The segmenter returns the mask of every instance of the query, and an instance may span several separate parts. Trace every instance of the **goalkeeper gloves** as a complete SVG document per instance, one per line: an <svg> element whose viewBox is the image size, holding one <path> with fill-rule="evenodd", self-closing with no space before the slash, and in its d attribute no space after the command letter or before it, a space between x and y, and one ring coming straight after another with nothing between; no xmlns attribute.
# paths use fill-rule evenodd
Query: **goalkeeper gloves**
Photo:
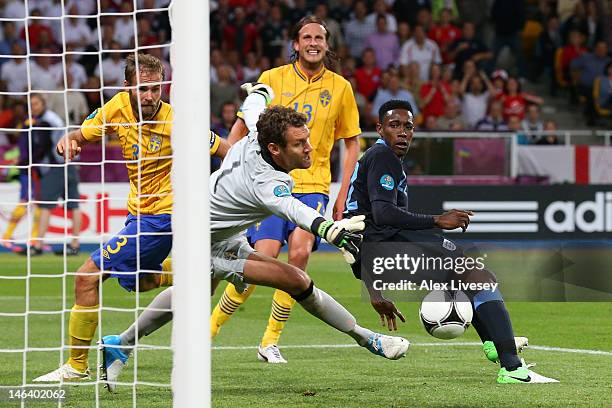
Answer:
<svg viewBox="0 0 612 408"><path fill-rule="evenodd" d="M274 92L271 87L265 84L256 82L249 83L245 83L240 87L249 95L255 93L263 96L266 102L266 106L270 104L274 98Z"/></svg>
<svg viewBox="0 0 612 408"><path fill-rule="evenodd" d="M321 222L317 229L316 234L340 249L347 263L351 264L355 263L363 237L362 235L355 232L361 231L365 228L364 215L360 215L338 221L325 220Z"/></svg>

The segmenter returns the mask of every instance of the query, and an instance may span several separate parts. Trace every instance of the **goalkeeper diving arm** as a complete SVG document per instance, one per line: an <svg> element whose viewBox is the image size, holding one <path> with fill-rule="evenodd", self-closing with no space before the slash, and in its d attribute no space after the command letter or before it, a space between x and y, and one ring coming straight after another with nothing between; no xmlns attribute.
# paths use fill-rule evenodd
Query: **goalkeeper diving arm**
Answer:
<svg viewBox="0 0 612 408"><path fill-rule="evenodd" d="M240 115L232 127L228 138L228 142L233 145L247 134L256 131L256 124L261 114L274 98L274 92L270 86L260 83L245 83L240 87L247 92L247 97L242 105Z"/></svg>

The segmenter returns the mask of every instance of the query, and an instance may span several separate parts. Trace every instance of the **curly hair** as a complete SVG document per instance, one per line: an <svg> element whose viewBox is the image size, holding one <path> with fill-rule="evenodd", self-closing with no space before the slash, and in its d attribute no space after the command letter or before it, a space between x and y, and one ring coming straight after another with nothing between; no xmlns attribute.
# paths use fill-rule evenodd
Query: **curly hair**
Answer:
<svg viewBox="0 0 612 408"><path fill-rule="evenodd" d="M161 74L162 80L164 80L165 74L164 66L159 59L154 56L147 54L142 54L138 53L138 68L140 72L157 72ZM125 66L125 72L124 70L125 79L128 83L132 83L136 73L136 58L134 54L130 54L126 59Z"/></svg>
<svg viewBox="0 0 612 408"><path fill-rule="evenodd" d="M261 114L257 123L258 137L259 146L263 149L267 149L268 143L275 143L281 147L285 147L287 143L285 133L289 127L303 127L307 122L307 116L292 109L278 105L272 106L267 109Z"/></svg>

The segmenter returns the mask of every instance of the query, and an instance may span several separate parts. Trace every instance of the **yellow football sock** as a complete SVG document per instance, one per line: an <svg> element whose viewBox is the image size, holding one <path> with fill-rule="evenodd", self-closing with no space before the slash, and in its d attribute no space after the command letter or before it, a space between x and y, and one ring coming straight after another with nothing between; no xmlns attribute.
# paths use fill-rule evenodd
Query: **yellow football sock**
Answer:
<svg viewBox="0 0 612 408"><path fill-rule="evenodd" d="M33 211L33 218L32 225L31 238L38 238L39 234L39 228L41 209L37 206L36 206Z"/></svg>
<svg viewBox="0 0 612 408"><path fill-rule="evenodd" d="M160 287L163 287L172 286L173 284L172 265L171 258L168 258L162 262L162 271L167 273L162 273L160 276Z"/></svg>
<svg viewBox="0 0 612 408"><path fill-rule="evenodd" d="M277 289L274 294L273 298L271 311L267 327L261 342L261 347L266 347L270 345L277 345L286 322L289 319L292 308L296 301L287 293Z"/></svg>
<svg viewBox="0 0 612 408"><path fill-rule="evenodd" d="M256 285L249 285L246 291L242 293L237 292L234 285L229 283L219 301L212 312L210 322L211 334L211 338L213 338L218 334L221 327L224 324L230 319L233 314L247 299L255 289Z"/></svg>
<svg viewBox="0 0 612 408"><path fill-rule="evenodd" d="M75 369L81 372L85 372L88 367L88 357L89 349L81 348L75 348L72 346L90 346L98 324L98 311L99 305L91 306L80 306L75 304L70 314L69 327L69 343L71 347L70 352L70 356L68 363Z"/></svg>
<svg viewBox="0 0 612 408"><path fill-rule="evenodd" d="M3 236L4 239L11 239L16 228L18 224L21 219L25 215L27 210L26 205L22 204L18 204L12 212L7 228Z"/></svg>

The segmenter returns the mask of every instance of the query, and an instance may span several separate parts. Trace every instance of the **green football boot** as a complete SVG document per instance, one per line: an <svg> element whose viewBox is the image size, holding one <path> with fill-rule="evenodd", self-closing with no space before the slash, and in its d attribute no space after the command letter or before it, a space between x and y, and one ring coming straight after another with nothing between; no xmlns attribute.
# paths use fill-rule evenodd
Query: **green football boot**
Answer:
<svg viewBox="0 0 612 408"><path fill-rule="evenodd" d="M494 363L499 363L499 357L495 346L492 341L485 341L483 344L483 351L487 359ZM526 347L528 346L528 338L524 337L515 337L515 342L516 348L519 353Z"/></svg>

